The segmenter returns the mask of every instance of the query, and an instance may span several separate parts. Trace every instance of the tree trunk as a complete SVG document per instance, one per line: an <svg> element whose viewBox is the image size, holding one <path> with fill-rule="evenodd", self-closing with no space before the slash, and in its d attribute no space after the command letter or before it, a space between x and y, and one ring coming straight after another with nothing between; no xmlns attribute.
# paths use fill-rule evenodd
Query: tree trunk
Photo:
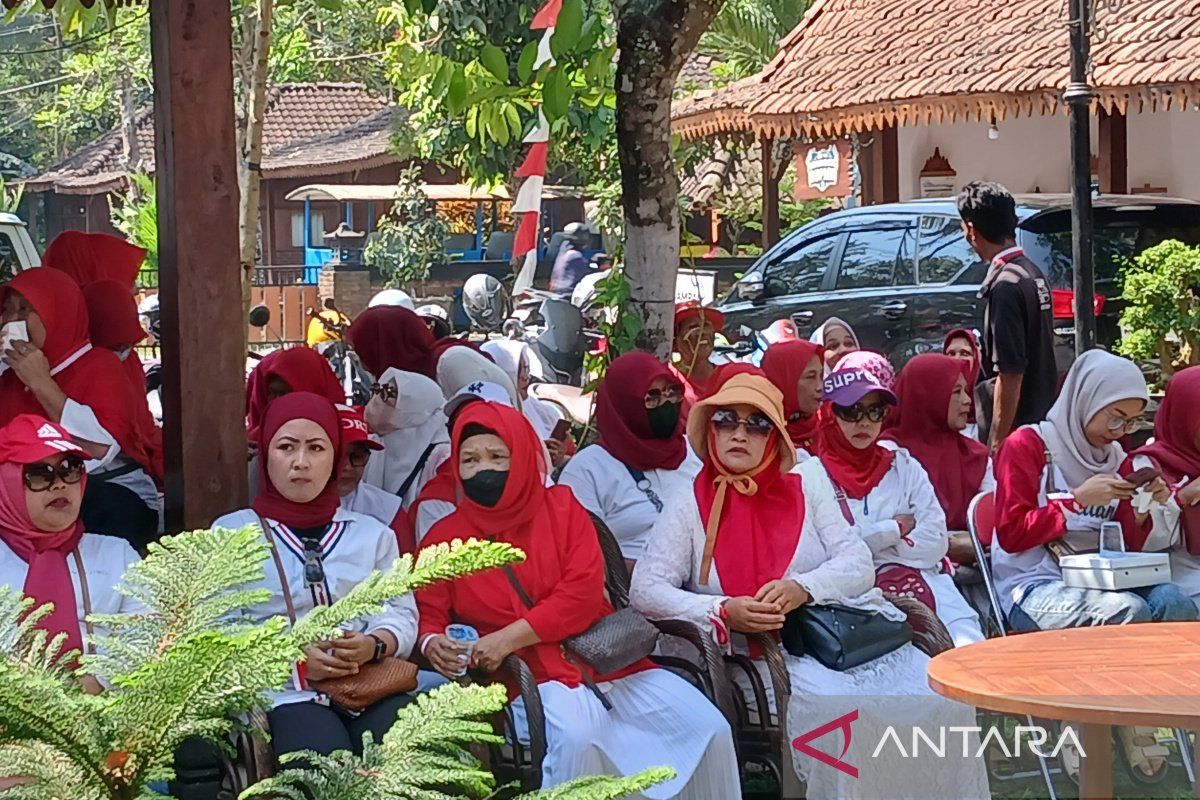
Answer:
<svg viewBox="0 0 1200 800"><path fill-rule="evenodd" d="M258 10L252 46L253 56L248 84L245 88L246 103L245 128L238 167L240 196L239 239L244 305L249 308L250 287L257 259L258 241L263 125L267 100L269 59L271 43L274 0L257 0Z"/></svg>
<svg viewBox="0 0 1200 800"><path fill-rule="evenodd" d="M725 0L616 0L617 40L620 52L616 76L617 100L617 141L621 171L626 240L626 275L631 287L632 307L645 322L636 345L666 360L671 351L676 273L680 258L679 184L673 159L670 124L671 103L677 76L701 36Z"/></svg>

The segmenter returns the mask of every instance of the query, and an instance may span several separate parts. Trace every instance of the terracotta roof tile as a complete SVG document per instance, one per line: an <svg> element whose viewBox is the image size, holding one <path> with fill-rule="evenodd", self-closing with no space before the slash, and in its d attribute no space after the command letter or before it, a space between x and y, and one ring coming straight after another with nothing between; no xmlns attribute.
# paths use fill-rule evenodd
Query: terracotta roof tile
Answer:
<svg viewBox="0 0 1200 800"><path fill-rule="evenodd" d="M794 31L783 38L778 55L757 77L676 104L675 129L689 137L741 131L803 133L845 131L883 120L895 122L902 109L907 115L979 118L985 108L1007 113L1054 111L1069 76L1068 28L1063 0L931 0L918 4L905 0L817 0ZM1200 97L1200 0L1128 0L1115 13L1101 3L1093 51L1093 79L1102 105L1156 106L1167 95L1176 103ZM1151 91L1150 86L1171 87L1170 93Z"/></svg>

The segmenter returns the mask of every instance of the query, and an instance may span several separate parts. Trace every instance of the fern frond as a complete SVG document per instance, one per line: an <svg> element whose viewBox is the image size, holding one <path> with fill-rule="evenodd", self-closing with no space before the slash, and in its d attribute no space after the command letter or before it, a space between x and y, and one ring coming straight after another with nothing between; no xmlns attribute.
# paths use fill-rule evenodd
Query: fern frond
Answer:
<svg viewBox="0 0 1200 800"><path fill-rule="evenodd" d="M351 620L379 613L386 602L414 591L435 582L465 576L482 570L519 562L525 558L523 552L508 543L472 540L464 542L460 540L424 548L415 561L410 554L402 555L386 573L375 572L332 605L315 608L296 623L291 634L300 648L333 638L343 624Z"/></svg>
<svg viewBox="0 0 1200 800"><path fill-rule="evenodd" d="M87 673L106 676L115 682L159 657L174 644L202 631L224 631L235 634L248 627L239 621L237 611L269 600L271 593L268 589L248 590L241 588L263 579L263 564L269 552L256 525L233 531L220 529L185 532L149 545L147 557L129 568L117 590L145 609L144 613L93 616L93 622L108 632L95 640L97 654L83 659Z"/></svg>
<svg viewBox="0 0 1200 800"><path fill-rule="evenodd" d="M622 777L600 776L586 776L565 783L553 788L519 796L516 800L613 800L644 792L647 788L674 778L676 773L670 767L657 767L648 769L634 775Z"/></svg>
<svg viewBox="0 0 1200 800"><path fill-rule="evenodd" d="M0 775L20 775L29 782L0 793L4 800L45 800L48 789L54 796L76 800L106 800L108 788L95 773L81 772L77 763L43 741L0 745Z"/></svg>

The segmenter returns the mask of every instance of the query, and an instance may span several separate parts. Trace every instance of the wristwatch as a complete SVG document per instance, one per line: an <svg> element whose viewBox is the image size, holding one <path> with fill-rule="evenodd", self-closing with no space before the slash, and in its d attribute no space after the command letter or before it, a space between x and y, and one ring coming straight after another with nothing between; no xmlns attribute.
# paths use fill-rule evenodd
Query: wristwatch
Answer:
<svg viewBox="0 0 1200 800"><path fill-rule="evenodd" d="M375 644L373 656L370 660L372 663L381 661L386 655L387 646L383 639L373 633L368 635L374 640Z"/></svg>

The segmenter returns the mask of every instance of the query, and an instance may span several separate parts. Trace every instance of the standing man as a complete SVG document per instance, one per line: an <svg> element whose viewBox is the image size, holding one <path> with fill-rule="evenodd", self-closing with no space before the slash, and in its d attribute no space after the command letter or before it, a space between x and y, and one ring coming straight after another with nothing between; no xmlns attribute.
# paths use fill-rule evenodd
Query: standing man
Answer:
<svg viewBox="0 0 1200 800"><path fill-rule="evenodd" d="M1014 199L1005 187L993 182L973 182L964 187L957 200L965 238L979 256L991 264L979 293L986 303L984 315L984 365L988 376L995 379L989 442L994 453L1007 436L1018 427L1043 420L1054 401L1057 387L1057 371L1053 349L1052 300L1048 282L1039 267L1030 260L1016 242L1017 219Z"/></svg>
<svg viewBox="0 0 1200 800"><path fill-rule="evenodd" d="M555 260L549 286L550 291L569 297L576 286L593 268L583 253L591 239L590 231L584 223L575 222L567 225L563 231L565 239Z"/></svg>

